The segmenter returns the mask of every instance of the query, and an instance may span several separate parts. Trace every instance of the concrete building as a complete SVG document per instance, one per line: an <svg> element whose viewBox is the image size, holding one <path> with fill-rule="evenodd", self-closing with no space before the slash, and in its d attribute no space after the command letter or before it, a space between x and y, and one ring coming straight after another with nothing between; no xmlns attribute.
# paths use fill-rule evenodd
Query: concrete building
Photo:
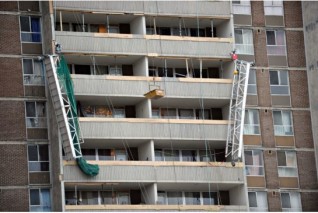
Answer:
<svg viewBox="0 0 318 213"><path fill-rule="evenodd" d="M316 158L314 146L317 136L313 126L317 126L315 102L314 73L315 59L310 51L316 38L313 33L315 17L301 11L314 10L310 3L291 2L205 1L172 2L168 1L46 2L0 1L0 74L0 125L0 211L249 211L318 211L314 200L318 199ZM100 171L96 177L89 177L80 171L75 162L64 160L56 118L45 76L44 58L54 53L54 45L59 43L72 75L81 129L85 142L81 145L83 157L91 163L99 165ZM235 167L225 160L225 152L234 63L229 54L235 47L240 59L256 62L250 76L244 130L244 163L236 163ZM165 91L164 97L157 99L147 99L143 95L156 87Z"/></svg>

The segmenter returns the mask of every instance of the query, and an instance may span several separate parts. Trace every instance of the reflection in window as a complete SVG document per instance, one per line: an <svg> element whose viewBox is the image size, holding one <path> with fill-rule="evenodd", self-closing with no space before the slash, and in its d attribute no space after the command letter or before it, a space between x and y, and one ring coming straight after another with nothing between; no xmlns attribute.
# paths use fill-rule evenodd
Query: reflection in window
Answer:
<svg viewBox="0 0 318 213"><path fill-rule="evenodd" d="M297 169L296 154L294 151L277 151L278 165L278 173L279 177L297 177L298 175Z"/></svg>
<svg viewBox="0 0 318 213"><path fill-rule="evenodd" d="M260 128L259 115L259 111L255 109L248 109L246 110L245 111L244 128L244 134L249 135L253 135L258 134L256 135L260 134Z"/></svg>
<svg viewBox="0 0 318 213"><path fill-rule="evenodd" d="M273 111L274 129L275 135L282 136L286 136L293 135L293 129L292 124L291 111L283 110L275 110Z"/></svg>
<svg viewBox="0 0 318 213"><path fill-rule="evenodd" d="M280 70L281 71L275 71L271 70L269 71L270 75L270 86L271 94L274 95L289 95L289 86L288 75L288 71L284 71Z"/></svg>
<svg viewBox="0 0 318 213"><path fill-rule="evenodd" d="M261 150L248 150L244 151L246 170L246 175L251 176L260 176L264 175L264 168L263 159L263 155Z"/></svg>

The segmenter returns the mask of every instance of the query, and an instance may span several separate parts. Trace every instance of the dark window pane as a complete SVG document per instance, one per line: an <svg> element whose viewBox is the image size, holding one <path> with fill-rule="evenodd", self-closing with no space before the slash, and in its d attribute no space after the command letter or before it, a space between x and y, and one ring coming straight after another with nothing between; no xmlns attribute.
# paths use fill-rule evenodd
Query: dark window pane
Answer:
<svg viewBox="0 0 318 213"><path fill-rule="evenodd" d="M37 146L35 145L29 145L28 148L28 157L29 161L38 161L38 155Z"/></svg>
<svg viewBox="0 0 318 213"><path fill-rule="evenodd" d="M266 32L267 38L267 45L276 45L275 38L275 32L273 31L268 31Z"/></svg>
<svg viewBox="0 0 318 213"><path fill-rule="evenodd" d="M257 202L256 193L254 192L248 192L249 203L249 207L257 207Z"/></svg>
<svg viewBox="0 0 318 213"><path fill-rule="evenodd" d="M281 111L273 111L274 123L274 125L283 125L281 113Z"/></svg>
<svg viewBox="0 0 318 213"><path fill-rule="evenodd" d="M33 74L32 59L23 59L23 66L24 74Z"/></svg>
<svg viewBox="0 0 318 213"><path fill-rule="evenodd" d="M278 166L286 166L286 159L285 152L277 152L278 162Z"/></svg>
<svg viewBox="0 0 318 213"><path fill-rule="evenodd" d="M35 104L35 102L26 102L26 111L27 117L36 117Z"/></svg>
<svg viewBox="0 0 318 213"><path fill-rule="evenodd" d="M31 205L40 205L40 197L39 190L37 189L30 189L30 197Z"/></svg>
<svg viewBox="0 0 318 213"><path fill-rule="evenodd" d="M281 193L282 204L282 208L291 208L290 196L289 193Z"/></svg>
<svg viewBox="0 0 318 213"><path fill-rule="evenodd" d="M39 145L39 153L40 161L49 161L48 150L48 145Z"/></svg>
<svg viewBox="0 0 318 213"><path fill-rule="evenodd" d="M41 162L40 164L41 168L40 171L49 171L49 162Z"/></svg>
<svg viewBox="0 0 318 213"><path fill-rule="evenodd" d="M20 16L22 17L20 17L21 31L27 32L30 32L30 30L29 17Z"/></svg>
<svg viewBox="0 0 318 213"><path fill-rule="evenodd" d="M203 197L203 205L214 205L218 204L217 193L215 192L204 192L202 193Z"/></svg>
<svg viewBox="0 0 318 213"><path fill-rule="evenodd" d="M278 72L276 71L270 71L270 85L279 85Z"/></svg>
<svg viewBox="0 0 318 213"><path fill-rule="evenodd" d="M243 41L242 30L235 30L235 43L238 44L243 44Z"/></svg>
<svg viewBox="0 0 318 213"><path fill-rule="evenodd" d="M158 34L163 35L171 35L171 31L170 28L160 28L160 33Z"/></svg>
<svg viewBox="0 0 318 213"><path fill-rule="evenodd" d="M40 22L39 18L32 17L31 20L31 31L34 32L41 32L40 26Z"/></svg>
<svg viewBox="0 0 318 213"><path fill-rule="evenodd" d="M244 152L245 154L245 164L248 165L253 165L253 158L252 151L246 151Z"/></svg>

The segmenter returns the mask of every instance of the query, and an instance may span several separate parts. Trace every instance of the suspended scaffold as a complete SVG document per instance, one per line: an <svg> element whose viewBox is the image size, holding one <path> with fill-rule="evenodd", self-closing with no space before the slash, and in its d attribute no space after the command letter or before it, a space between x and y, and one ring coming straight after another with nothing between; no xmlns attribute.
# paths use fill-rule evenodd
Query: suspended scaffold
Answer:
<svg viewBox="0 0 318 213"><path fill-rule="evenodd" d="M237 60L237 56L233 53L235 65L231 97L229 113L229 120L227 137L225 157L229 160L231 160L234 167L235 163L241 161L243 144L243 136L244 124L245 110L247 91L250 68L252 63L240 60Z"/></svg>
<svg viewBox="0 0 318 213"><path fill-rule="evenodd" d="M77 163L80 168L86 175L91 176L96 176L99 171L98 165L88 164L82 156L80 144L84 142L83 138L81 135L79 121L77 115L77 109L76 102L73 89L73 85L69 71L65 60L63 55L49 55L45 61L48 86L53 104L60 133L63 148L66 160L76 159Z"/></svg>

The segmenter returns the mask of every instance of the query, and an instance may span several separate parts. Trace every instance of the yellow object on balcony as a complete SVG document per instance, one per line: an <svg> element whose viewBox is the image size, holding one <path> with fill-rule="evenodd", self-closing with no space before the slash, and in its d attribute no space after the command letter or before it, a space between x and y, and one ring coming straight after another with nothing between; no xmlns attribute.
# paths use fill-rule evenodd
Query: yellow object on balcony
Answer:
<svg viewBox="0 0 318 213"><path fill-rule="evenodd" d="M145 97L149 99L158 99L164 97L165 93L164 95L164 90L159 89L155 89L150 91L149 92L144 94Z"/></svg>

